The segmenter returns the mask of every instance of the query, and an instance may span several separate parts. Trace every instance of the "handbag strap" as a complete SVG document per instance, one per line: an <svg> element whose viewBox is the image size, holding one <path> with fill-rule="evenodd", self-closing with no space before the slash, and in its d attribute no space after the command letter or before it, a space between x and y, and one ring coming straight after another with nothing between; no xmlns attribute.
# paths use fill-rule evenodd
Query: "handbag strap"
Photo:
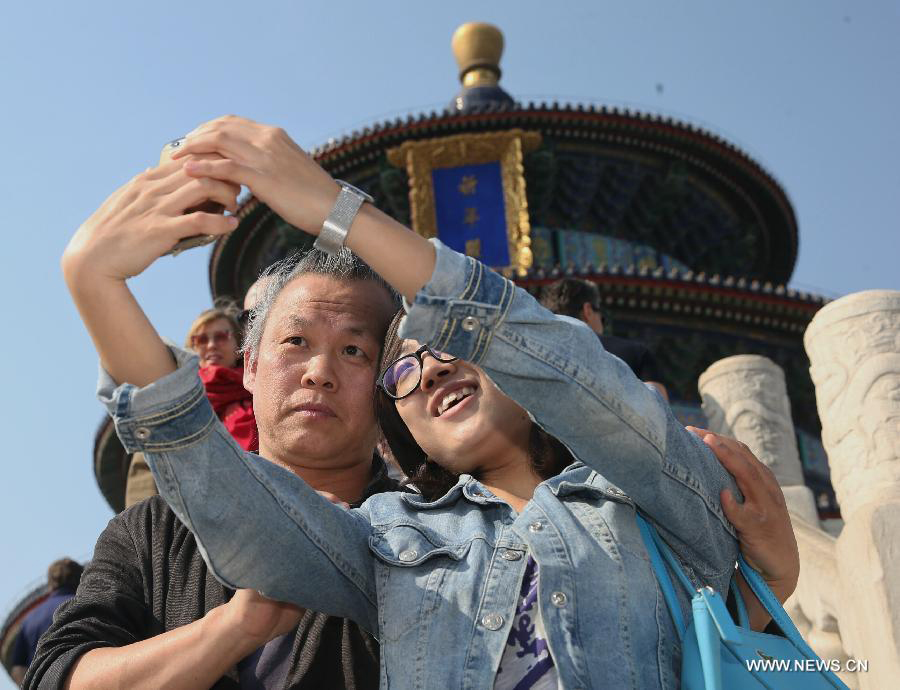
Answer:
<svg viewBox="0 0 900 690"><path fill-rule="evenodd" d="M754 594L787 638L808 658L817 658L816 654L808 645L767 584L759 573L747 563L742 554L739 554L738 562L740 570Z"/></svg>
<svg viewBox="0 0 900 690"><path fill-rule="evenodd" d="M682 636L685 630L681 608L677 600L669 574L669 570L673 571L691 598L695 597L699 591L692 584L669 547L663 541L654 527L638 514L637 521L653 567L677 628ZM732 577L730 586L735 598L738 617L738 625L746 629L750 628L749 618L743 597L736 583L736 579ZM713 617L723 636L730 637L728 630L734 632L734 626L731 616L723 605ZM663 561L670 567L666 568Z"/></svg>
<svg viewBox="0 0 900 690"><path fill-rule="evenodd" d="M806 657L810 659L815 659L819 658L802 636L797 628L760 574L747 563L742 554L739 554L738 563L741 572L753 592L789 641ZM830 669L823 668L820 673L836 688L848 688Z"/></svg>
<svg viewBox="0 0 900 690"><path fill-rule="evenodd" d="M815 657L814 653L805 642L793 622L786 613L780 603L759 573L747 563L742 554L739 554L738 564L741 572L751 589L759 601L788 638L797 645L803 652L811 657Z"/></svg>
<svg viewBox="0 0 900 690"><path fill-rule="evenodd" d="M693 597L696 593L696 588L691 582L684 572L682 567L673 554L670 548L664 543L656 530L640 516L638 516L639 524L643 524L644 529L654 544L657 554L661 553L666 562L684 587L689 597Z"/></svg>
<svg viewBox="0 0 900 690"><path fill-rule="evenodd" d="M732 577L730 584L730 589L734 597L736 605L738 617L738 626L745 628L750 629L749 617L743 596L738 585L736 577Z"/></svg>
<svg viewBox="0 0 900 690"><path fill-rule="evenodd" d="M665 564L667 563L692 597L696 592L672 553L653 527L642 516L636 515L637 523L658 581L681 639L686 631L683 614L675 593L674 587ZM738 566L751 590L782 631L786 639L790 641L802 655L810 659L818 659L817 655L806 642L760 574L747 563L742 554L738 553ZM749 619L744 601L733 577L731 584L736 600L740 627L750 630ZM836 689L848 688L830 669L821 669L821 673Z"/></svg>
<svg viewBox="0 0 900 690"><path fill-rule="evenodd" d="M638 514L636 517L638 526L658 582L668 607L680 639L683 639L686 628L681 607L678 601L674 587L654 537L658 538L654 529ZM675 570L681 577L685 577L680 568ZM664 547L663 554L667 551ZM693 593L692 587L689 591Z"/></svg>

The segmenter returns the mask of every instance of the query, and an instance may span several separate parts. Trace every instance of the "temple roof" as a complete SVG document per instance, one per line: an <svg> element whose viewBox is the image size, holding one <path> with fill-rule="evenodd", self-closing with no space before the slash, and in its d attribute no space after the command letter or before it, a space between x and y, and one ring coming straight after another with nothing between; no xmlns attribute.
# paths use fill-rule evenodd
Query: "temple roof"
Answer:
<svg viewBox="0 0 900 690"><path fill-rule="evenodd" d="M607 107L532 103L507 105L492 102L461 113L427 113L414 118L380 123L312 151L324 168L336 176L370 183L396 214L406 206L390 194L406 178L403 170L394 182L389 175L366 179L382 162L385 151L402 143L456 134L517 128L541 133L543 142L538 150L525 156L524 162L531 225L576 229L643 243L674 256L695 270L733 274L780 283L789 282L797 256L798 236L794 211L783 189L771 175L743 151L712 133L667 117Z"/></svg>
<svg viewBox="0 0 900 690"><path fill-rule="evenodd" d="M537 104L506 106L492 104L465 114L433 113L377 124L311 152L329 172L364 189L375 197L377 206L402 222L410 222L406 172L387 163L386 151L407 141L464 133L519 128L541 132L543 143L539 150L525 156L524 164L531 224L603 234L646 245L675 258L698 273L732 275L779 285L789 282L799 247L794 211L782 188L760 165L733 145L708 132L668 118L603 107ZM290 226L252 200L243 211L241 228L217 243L209 265L212 294L240 296L265 264L250 267L240 263L255 253L251 245L267 234L292 232ZM305 234L295 230L297 249L307 242ZM265 251L267 260L281 258Z"/></svg>
<svg viewBox="0 0 900 690"><path fill-rule="evenodd" d="M697 273L728 275L779 285L789 282L799 250L797 224L791 203L774 177L749 155L716 134L669 117L604 106L550 103L518 103L500 86L503 34L493 25L473 21L459 27L450 42L459 68L460 91L447 109L378 123L314 149L311 153L328 172L369 192L381 210L410 226L409 180L405 169L393 166L387 152L407 142L471 133L521 130L539 135L540 146L525 154L523 161L530 226L565 232L578 231L648 248ZM235 233L218 241L209 264L212 295L240 297L262 268L286 253L308 247L310 239L253 201L241 213L242 224ZM557 256L558 270L574 268Z"/></svg>

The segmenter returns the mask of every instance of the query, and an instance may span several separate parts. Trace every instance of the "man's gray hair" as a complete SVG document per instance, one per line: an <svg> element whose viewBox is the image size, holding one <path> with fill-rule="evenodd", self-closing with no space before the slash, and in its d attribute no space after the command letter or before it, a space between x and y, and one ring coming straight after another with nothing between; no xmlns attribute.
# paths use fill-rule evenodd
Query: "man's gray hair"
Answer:
<svg viewBox="0 0 900 690"><path fill-rule="evenodd" d="M248 353L251 361L257 360L260 345L271 307L284 287L294 279L302 275L313 274L330 276L343 281L371 281L383 287L396 305L390 314L386 314L385 330L392 315L400 306L400 297L384 280L363 261L346 248L336 255L331 255L312 247L308 252L295 254L273 264L263 271L259 279L264 282L263 294L251 308L244 336L242 352Z"/></svg>

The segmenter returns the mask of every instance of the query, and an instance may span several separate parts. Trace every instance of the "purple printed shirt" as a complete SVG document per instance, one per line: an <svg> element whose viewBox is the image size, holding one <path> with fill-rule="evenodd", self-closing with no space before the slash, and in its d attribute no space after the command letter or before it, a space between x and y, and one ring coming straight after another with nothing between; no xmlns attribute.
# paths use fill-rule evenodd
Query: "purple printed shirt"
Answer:
<svg viewBox="0 0 900 690"><path fill-rule="evenodd" d="M548 645L537 600L539 576L537 563L529 556L521 587L519 600L511 628L495 680L494 690L555 690L559 687L558 676Z"/></svg>

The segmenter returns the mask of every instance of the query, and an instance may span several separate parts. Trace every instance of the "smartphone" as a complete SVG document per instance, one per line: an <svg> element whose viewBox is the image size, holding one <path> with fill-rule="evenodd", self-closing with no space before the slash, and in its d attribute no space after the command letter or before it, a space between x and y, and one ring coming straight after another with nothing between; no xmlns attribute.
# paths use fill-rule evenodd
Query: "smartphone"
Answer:
<svg viewBox="0 0 900 690"><path fill-rule="evenodd" d="M215 235L194 235L178 241L175 245L166 255L176 256L183 251L197 247L201 247L213 243L219 238ZM217 202L207 201L197 206L187 209L184 214L200 211L209 213L220 214L225 213L225 207ZM184 137L180 137L165 144L160 155L160 164L170 159L174 152L180 148L184 141Z"/></svg>

